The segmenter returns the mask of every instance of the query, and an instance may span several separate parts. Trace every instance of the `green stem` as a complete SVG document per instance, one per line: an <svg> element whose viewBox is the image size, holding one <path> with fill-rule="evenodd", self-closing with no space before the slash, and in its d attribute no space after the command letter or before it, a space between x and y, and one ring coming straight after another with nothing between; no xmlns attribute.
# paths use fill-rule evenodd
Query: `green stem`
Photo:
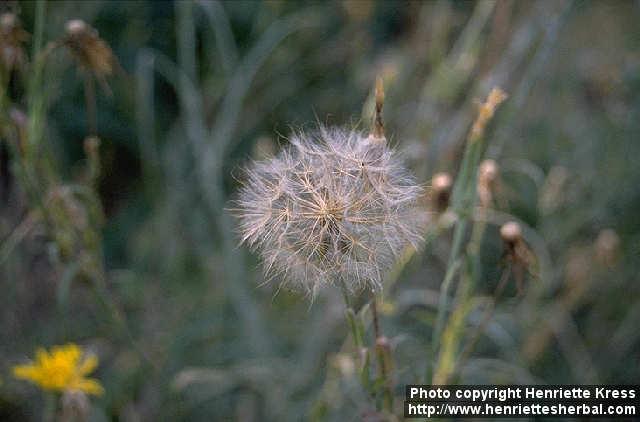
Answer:
<svg viewBox="0 0 640 422"><path fill-rule="evenodd" d="M87 127L89 136L97 136L97 120L96 101L95 86L93 78L89 72L84 72L83 78L85 99L87 118Z"/></svg>
<svg viewBox="0 0 640 422"><path fill-rule="evenodd" d="M55 393L51 392L45 393L44 402L43 414L42 418L43 422L53 422L55 419L57 407L57 398Z"/></svg>
<svg viewBox="0 0 640 422"><path fill-rule="evenodd" d="M450 304L449 296L455 274L460 261L460 256L463 250L463 242L467 229L469 216L473 208L476 196L476 175L482 151L482 139L469 139L467 144L459 173L454 186L452 197L452 208L459 218L454 231L452 247L444 280L441 286L439 303L436 320L432 336L431 357L437 356L438 347L444 326L446 317Z"/></svg>
<svg viewBox="0 0 640 422"><path fill-rule="evenodd" d="M391 413L393 410L393 386L390 374L391 368L391 360L390 351L388 343L381 343L384 339L380 328L377 307L377 297L373 293L371 303L372 315L374 334L374 350L375 350L378 362L379 378L383 386L383 409Z"/></svg>
<svg viewBox="0 0 640 422"><path fill-rule="evenodd" d="M33 68L29 85L29 144L26 152L28 155L39 141L41 134L44 102L43 95L43 90L41 89L42 73L44 61L39 54L42 49L46 8L46 4L45 0L37 0L35 7L35 17L32 58Z"/></svg>

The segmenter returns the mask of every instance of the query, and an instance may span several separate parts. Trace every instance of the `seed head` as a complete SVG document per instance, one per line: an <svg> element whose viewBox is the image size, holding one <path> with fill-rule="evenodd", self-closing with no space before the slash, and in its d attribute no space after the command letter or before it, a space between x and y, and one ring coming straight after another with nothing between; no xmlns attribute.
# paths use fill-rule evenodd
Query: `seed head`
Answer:
<svg viewBox="0 0 640 422"><path fill-rule="evenodd" d="M421 241L425 219L416 202L423 190L405 169L396 154L377 138L352 130L320 127L316 132L295 134L290 140L290 147L269 160L253 163L246 171L246 179L236 202L242 241L260 253L267 273L273 276L281 276L286 285L315 294L318 288L342 280L350 291L368 288L375 290L381 288L383 274L391 267L406 246L417 248Z"/></svg>

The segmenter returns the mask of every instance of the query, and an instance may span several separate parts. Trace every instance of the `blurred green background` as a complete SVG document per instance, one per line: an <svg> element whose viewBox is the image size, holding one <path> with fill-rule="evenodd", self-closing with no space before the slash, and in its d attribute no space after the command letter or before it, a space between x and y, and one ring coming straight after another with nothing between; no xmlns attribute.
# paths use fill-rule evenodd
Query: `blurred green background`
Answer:
<svg viewBox="0 0 640 422"><path fill-rule="evenodd" d="M640 139L640 3L636 1L431 1L409 2L353 0L340 2L246 1L58 1L46 3L45 41L61 38L68 19L84 19L111 47L121 67L107 80L112 94L97 86L97 114L101 170L97 188L105 215L101 244L108 294L126 317L128 335L118 330L87 282L73 273L72 262L57 262L48 231L33 223L18 243L11 240L29 213L29 202L14 175L15 160L2 139L0 235L2 246L0 316L0 420L38 420L43 401L37 389L11 378L10 367L32 355L36 347L75 341L97 353L101 361L95 376L104 384L107 394L93 401L92 420L358 420L371 410L349 372L350 354L340 347L348 334L339 291L325 290L312 302L301 294L277 289L277 280L266 285L257 257L238 245L228 203L237 188L243 164L278 152L293 129L316 127L318 123L368 128L375 75L384 77L386 94L384 114L387 133L421 183L428 186L431 175L441 170L456 173L477 101L484 99L492 86L501 86L510 96L489 126L486 156L497 160L502 172L495 223L514 218L526 225L525 236L539 263L522 298L511 283L457 380L461 383L637 383L640 378L640 267ZM404 384L418 382L432 363L427 353L451 240L447 231L399 271L399 280L386 293L381 325L393 344L397 393L401 398ZM82 142L88 132L82 79L67 51L57 48L44 69L47 109L43 141L62 181L77 180L86 161ZM482 279L478 295L490 295L500 276L502 251L497 226L489 225L482 247ZM0 9L17 13L27 31L33 33L35 2L1 2ZM17 87L12 94L18 107L26 104ZM478 325L479 311L470 315L469 326ZM603 229L613 229L616 235L601 235Z"/></svg>

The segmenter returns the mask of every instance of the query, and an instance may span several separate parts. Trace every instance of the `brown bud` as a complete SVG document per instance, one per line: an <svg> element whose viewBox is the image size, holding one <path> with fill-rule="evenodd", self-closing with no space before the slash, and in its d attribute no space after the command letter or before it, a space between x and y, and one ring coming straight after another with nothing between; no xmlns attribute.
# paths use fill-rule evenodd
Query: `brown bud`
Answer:
<svg viewBox="0 0 640 422"><path fill-rule="evenodd" d="M66 35L63 40L64 44L70 51L78 63L80 67L93 73L98 80L103 84L105 89L109 90L106 85L105 78L113 73L114 69L117 65L117 61L111 49L105 41L100 38L97 30L82 20L75 19L67 22L65 26Z"/></svg>
<svg viewBox="0 0 640 422"><path fill-rule="evenodd" d="M390 349L390 343L387 337L383 336L381 336L376 339L376 347L386 350Z"/></svg>
<svg viewBox="0 0 640 422"><path fill-rule="evenodd" d="M609 267L613 266L616 262L618 258L620 241L619 237L615 231L611 229L605 229L600 232L595 243L595 252L597 261L602 265Z"/></svg>
<svg viewBox="0 0 640 422"><path fill-rule="evenodd" d="M21 68L26 62L26 54L22 45L28 40L29 35L21 26L18 17L12 13L5 13L0 16L0 65L9 71Z"/></svg>
<svg viewBox="0 0 640 422"><path fill-rule="evenodd" d="M448 207L453 183L452 177L448 173L443 172L432 175L432 199L434 208L439 212L443 211Z"/></svg>
<svg viewBox="0 0 640 422"><path fill-rule="evenodd" d="M498 177L499 168L497 164L494 160L490 159L486 159L480 164L479 169L479 180L484 183L489 184L493 183Z"/></svg>
<svg viewBox="0 0 640 422"><path fill-rule="evenodd" d="M506 93L500 87L494 87L490 92L485 102L480 104L477 117L472 127L470 134L470 140L473 142L477 140L483 136L486 126L493 116L497 108L507 97Z"/></svg>
<svg viewBox="0 0 640 422"><path fill-rule="evenodd" d="M481 206L488 207L492 204L498 176L499 172L499 168L496 162L491 159L486 159L480 164L478 172L478 178L477 191Z"/></svg>
<svg viewBox="0 0 640 422"><path fill-rule="evenodd" d="M501 226L500 230L500 234L505 244L510 245L514 245L522 240L522 230L520 224L516 222L510 221Z"/></svg>
<svg viewBox="0 0 640 422"><path fill-rule="evenodd" d="M67 22L65 26L66 33L70 36L79 36L86 32L89 28L87 24L83 21L79 19L75 19Z"/></svg>
<svg viewBox="0 0 640 422"><path fill-rule="evenodd" d="M4 34L11 32L18 24L17 16L12 13L5 13L0 16L0 31Z"/></svg>

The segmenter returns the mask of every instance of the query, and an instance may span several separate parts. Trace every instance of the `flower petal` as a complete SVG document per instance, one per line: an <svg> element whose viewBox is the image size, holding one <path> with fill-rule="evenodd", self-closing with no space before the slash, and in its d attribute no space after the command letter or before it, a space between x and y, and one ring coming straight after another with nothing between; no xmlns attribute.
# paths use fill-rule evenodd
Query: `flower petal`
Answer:
<svg viewBox="0 0 640 422"><path fill-rule="evenodd" d="M82 378L77 381L73 387L73 388L84 392L88 394L97 395L101 395L104 393L104 389L100 383L97 380L93 379Z"/></svg>
<svg viewBox="0 0 640 422"><path fill-rule="evenodd" d="M98 359L95 355L91 354L86 356L79 366L78 371L81 375L86 375L94 371L98 364Z"/></svg>

